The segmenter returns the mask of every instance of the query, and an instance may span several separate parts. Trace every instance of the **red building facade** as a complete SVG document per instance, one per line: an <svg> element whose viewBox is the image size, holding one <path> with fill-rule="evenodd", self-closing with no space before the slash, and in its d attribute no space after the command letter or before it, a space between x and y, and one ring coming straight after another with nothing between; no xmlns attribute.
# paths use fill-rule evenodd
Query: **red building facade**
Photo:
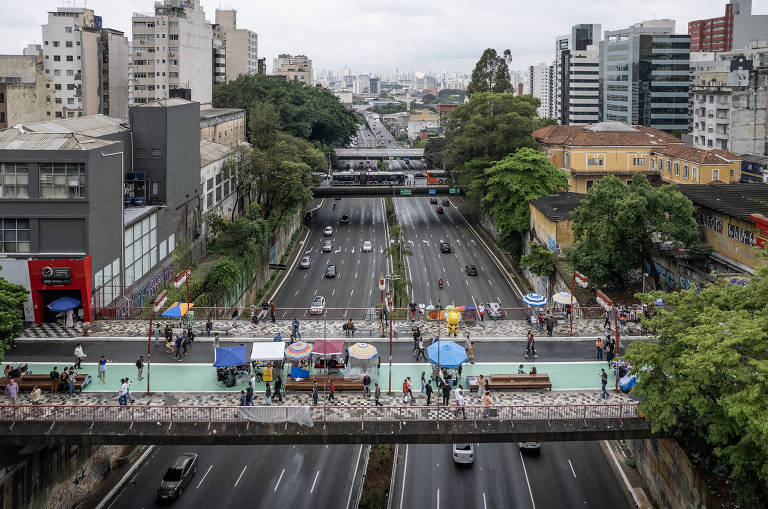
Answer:
<svg viewBox="0 0 768 509"><path fill-rule="evenodd" d="M89 255L84 258L78 259L53 259L45 260L37 259L28 261L30 286L36 324L46 322L47 305L54 300L66 296L80 299L83 312L83 322L92 322L92 285L91 256Z"/></svg>
<svg viewBox="0 0 768 509"><path fill-rule="evenodd" d="M688 31L690 38L690 52L718 52L731 51L733 42L734 19L733 4L726 4L725 15L721 17L691 21L688 26Z"/></svg>

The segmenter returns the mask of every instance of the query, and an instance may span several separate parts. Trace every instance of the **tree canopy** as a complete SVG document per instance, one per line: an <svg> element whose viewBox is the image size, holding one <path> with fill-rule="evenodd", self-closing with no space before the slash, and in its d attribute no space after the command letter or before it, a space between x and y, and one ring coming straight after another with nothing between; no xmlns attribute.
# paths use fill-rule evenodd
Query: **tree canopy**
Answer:
<svg viewBox="0 0 768 509"><path fill-rule="evenodd" d="M520 265L525 268L529 269L534 275L549 277L555 273L555 268L556 258L555 253L535 242L529 242L529 246L530 252L522 256L520 260Z"/></svg>
<svg viewBox="0 0 768 509"><path fill-rule="evenodd" d="M424 154L423 156L428 170L429 169L443 169L445 165L446 138L442 137L435 137L427 140L427 143L424 149Z"/></svg>
<svg viewBox="0 0 768 509"><path fill-rule="evenodd" d="M213 94L214 107L244 108L248 110L249 121L253 122L252 111L256 110L262 112L255 118L297 137L330 146L337 145L345 146L357 130L357 122L355 114L344 106L337 97L327 90L308 86L296 82L270 78L259 75L246 75L227 83L214 85ZM276 113L280 124L274 122L274 114L265 108L267 104L271 105ZM254 125L250 125L250 135L254 134Z"/></svg>
<svg viewBox="0 0 768 509"><path fill-rule="evenodd" d="M724 283L710 285L697 291L689 290L678 293L664 293L663 298L668 308L643 323L655 333L651 341L636 342L628 347L626 356L639 380L633 391L638 397L642 413L649 421L654 432L671 434L690 446L705 443L696 453L713 454L720 465L709 465L714 470L729 471L742 508L762 506L768 492L768 350L768 267L761 267L745 287ZM656 292L641 296L648 304L663 294Z"/></svg>
<svg viewBox="0 0 768 509"><path fill-rule="evenodd" d="M508 48L503 51L502 55L498 55L495 49L491 48L487 48L483 53L472 72L471 79L466 91L468 95L484 92L497 93L507 93L512 91L512 87L508 64L512 61L511 51Z"/></svg>
<svg viewBox="0 0 768 509"><path fill-rule="evenodd" d="M23 329L23 323L24 319L23 310L23 304L27 299L29 292L25 287L10 283L3 278L0 278L0 362L4 357L4 352L9 348L12 341L20 335Z"/></svg>
<svg viewBox="0 0 768 509"><path fill-rule="evenodd" d="M631 271L641 269L644 259L652 267L651 258L654 252L654 240L685 248L694 247L698 241L698 230L694 217L693 204L673 185L651 186L644 174L634 174L628 186L612 175L603 177L592 186L583 202L571 214L575 242L574 246L566 251L567 260L577 270L587 275L595 285L619 288L626 286Z"/></svg>
<svg viewBox="0 0 768 509"><path fill-rule="evenodd" d="M509 248L518 247L510 242L515 242L521 232L528 230L530 221L529 200L557 192L560 189L567 189L568 178L566 173L552 164L545 154L530 148L523 148L495 163L484 172L488 176L486 193L483 199L487 206L494 223L501 236L502 243Z"/></svg>

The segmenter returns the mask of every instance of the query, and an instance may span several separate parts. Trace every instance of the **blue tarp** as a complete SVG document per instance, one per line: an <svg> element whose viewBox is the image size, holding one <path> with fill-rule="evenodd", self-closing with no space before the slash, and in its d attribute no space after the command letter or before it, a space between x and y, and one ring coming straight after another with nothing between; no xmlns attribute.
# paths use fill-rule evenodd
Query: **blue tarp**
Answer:
<svg viewBox="0 0 768 509"><path fill-rule="evenodd" d="M215 349L215 358L214 367L224 367L244 365L247 364L246 358L247 350L247 346L241 345L243 346L227 347L220 347Z"/></svg>
<svg viewBox="0 0 768 509"><path fill-rule="evenodd" d="M451 341L439 341L434 343L427 348L427 355L431 363L435 364L441 367L454 368L459 366L468 360L464 348Z"/></svg>
<svg viewBox="0 0 768 509"><path fill-rule="evenodd" d="M69 311L68 310L77 308L81 306L81 301L78 299L70 297L61 297L48 304L48 308L52 311L57 312Z"/></svg>
<svg viewBox="0 0 768 509"><path fill-rule="evenodd" d="M290 374L291 378L309 378L310 374L308 370L306 370L291 366L291 372Z"/></svg>

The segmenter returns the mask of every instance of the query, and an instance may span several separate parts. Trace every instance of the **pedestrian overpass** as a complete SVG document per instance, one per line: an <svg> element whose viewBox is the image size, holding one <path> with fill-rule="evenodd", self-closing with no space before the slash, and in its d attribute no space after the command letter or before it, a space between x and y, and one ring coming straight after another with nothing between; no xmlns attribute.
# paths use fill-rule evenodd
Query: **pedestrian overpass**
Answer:
<svg viewBox="0 0 768 509"><path fill-rule="evenodd" d="M542 442L648 438L652 436L649 424L637 413L637 403L493 406L489 409L479 406L465 406L463 417L455 406L284 406L280 405L243 407L219 406L17 405L0 406L0 446L18 446L59 443L101 444L224 445L247 444L364 444L397 443L430 444L464 442Z"/></svg>
<svg viewBox="0 0 768 509"><path fill-rule="evenodd" d="M451 191L451 187L447 185L436 185L409 186L407 185L377 185L361 186L357 185L339 186L334 186L326 185L313 188L313 194L315 198L338 197L356 197L379 196L418 196L441 195L457 194L462 194L462 190L455 188Z"/></svg>
<svg viewBox="0 0 768 509"><path fill-rule="evenodd" d="M339 160L376 160L399 159L406 159L419 160L424 157L424 148L411 149L407 148L377 148L370 149L362 148L348 149L336 148L334 150Z"/></svg>

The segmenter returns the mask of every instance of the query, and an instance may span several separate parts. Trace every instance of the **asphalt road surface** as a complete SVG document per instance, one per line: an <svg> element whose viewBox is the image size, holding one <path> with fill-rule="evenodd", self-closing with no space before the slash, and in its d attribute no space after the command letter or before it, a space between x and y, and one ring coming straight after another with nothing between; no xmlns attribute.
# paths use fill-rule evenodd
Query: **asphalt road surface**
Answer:
<svg viewBox="0 0 768 509"><path fill-rule="evenodd" d="M405 462L399 465L393 492L393 509L404 509L413 507L476 508L577 508L585 507L621 509L630 506L598 442L569 442L565 443L545 443L541 445L541 453L539 457L522 456L516 444L475 444L475 463L470 466L453 464L451 445L407 445Z"/></svg>
<svg viewBox="0 0 768 509"><path fill-rule="evenodd" d="M176 456L185 452L196 452L199 456L198 470L181 495L172 505L177 508L194 508L215 507L226 508L279 507L317 509L344 509L349 501L361 445L319 446L174 446L156 447L144 463L133 475L108 507L112 509L136 509L164 507L157 499L156 490L164 472Z"/></svg>

